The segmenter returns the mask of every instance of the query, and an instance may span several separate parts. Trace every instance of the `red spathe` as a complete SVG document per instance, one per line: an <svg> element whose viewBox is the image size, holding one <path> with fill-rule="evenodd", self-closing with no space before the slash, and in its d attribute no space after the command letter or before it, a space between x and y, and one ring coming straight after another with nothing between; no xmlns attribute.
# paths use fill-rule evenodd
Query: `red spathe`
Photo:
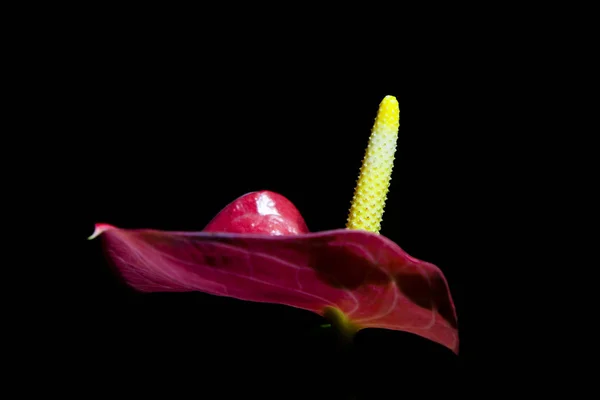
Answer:
<svg viewBox="0 0 600 400"><path fill-rule="evenodd" d="M410 332L432 340L458 353L457 315L446 279L438 266L411 257L392 241L382 235L358 230L342 229L310 233L301 215L293 204L283 196L269 191L247 193L228 205L201 232L171 232L146 229L121 229L105 224L97 224L93 238L101 233L107 256L130 287L143 292L174 292L197 291L249 301L282 304L307 310L323 315L327 307L338 308L358 328L382 328Z"/></svg>

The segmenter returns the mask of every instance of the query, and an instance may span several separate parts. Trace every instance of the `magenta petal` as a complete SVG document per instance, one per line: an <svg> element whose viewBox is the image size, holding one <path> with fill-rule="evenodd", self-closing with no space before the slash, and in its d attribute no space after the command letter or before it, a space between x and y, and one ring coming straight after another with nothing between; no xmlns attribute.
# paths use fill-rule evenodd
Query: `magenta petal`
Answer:
<svg viewBox="0 0 600 400"><path fill-rule="evenodd" d="M282 304L312 311L323 316L324 307L331 306L341 309L359 328L375 327L411 332L446 346L457 353L458 349L457 319L451 295L444 274L435 265L412 258L393 242L383 236L361 231L343 229L316 233L282 236L259 234L202 232L168 232L153 230L126 230L99 223L96 230L100 233L108 256L127 283L137 290L146 292L169 291L197 291L250 301Z"/></svg>
<svg viewBox="0 0 600 400"><path fill-rule="evenodd" d="M269 191L257 191L245 194L234 200L220 211L202 231L209 232L252 233L263 233L271 235L295 235L309 232L302 215L292 202L280 194Z"/></svg>

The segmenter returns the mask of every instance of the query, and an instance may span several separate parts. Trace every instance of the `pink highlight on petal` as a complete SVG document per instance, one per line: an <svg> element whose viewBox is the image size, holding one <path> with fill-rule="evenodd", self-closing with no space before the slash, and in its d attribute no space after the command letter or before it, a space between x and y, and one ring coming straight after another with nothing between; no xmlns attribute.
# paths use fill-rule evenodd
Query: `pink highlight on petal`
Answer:
<svg viewBox="0 0 600 400"><path fill-rule="evenodd" d="M106 231L110 229L116 229L115 227L109 224L103 223L96 223L95 226L94 232L88 238L88 240L92 240L94 239Z"/></svg>

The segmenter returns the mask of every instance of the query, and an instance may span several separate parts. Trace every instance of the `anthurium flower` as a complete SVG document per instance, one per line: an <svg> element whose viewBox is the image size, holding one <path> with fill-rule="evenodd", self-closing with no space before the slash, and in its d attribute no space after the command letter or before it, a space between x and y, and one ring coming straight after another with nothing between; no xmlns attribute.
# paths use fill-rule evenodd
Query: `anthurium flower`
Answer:
<svg viewBox="0 0 600 400"><path fill-rule="evenodd" d="M97 224L91 238L101 235L107 257L127 284L140 292L178 292L197 291L249 301L281 304L314 312L327 318L349 337L362 328L380 328L410 332L434 341L458 353L458 337L456 312L447 282L441 270L433 264L413 258L392 241L379 233L380 225L390 181L399 127L399 112L397 99L387 95L382 101L374 124L351 206L346 228L320 232L309 232L301 213L287 198L274 192L262 191L248 193L235 200L219 212L202 231L194 232L163 231L150 229L121 229L108 224Z"/></svg>

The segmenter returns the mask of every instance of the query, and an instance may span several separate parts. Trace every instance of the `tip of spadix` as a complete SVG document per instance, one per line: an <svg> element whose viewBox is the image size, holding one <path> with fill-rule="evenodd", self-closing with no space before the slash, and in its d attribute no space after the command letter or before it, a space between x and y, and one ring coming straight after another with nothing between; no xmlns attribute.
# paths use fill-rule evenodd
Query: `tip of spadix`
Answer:
<svg viewBox="0 0 600 400"><path fill-rule="evenodd" d="M399 108L399 104L398 101L395 96L390 95L386 95L383 99L380 104L379 108L381 112L390 112L394 113L398 112Z"/></svg>
<svg viewBox="0 0 600 400"><path fill-rule="evenodd" d="M381 131L381 135L390 135L397 136L399 125L399 119L400 115L399 104L396 98L390 94L384 97L379 106L373 129L375 131Z"/></svg>
<svg viewBox="0 0 600 400"><path fill-rule="evenodd" d="M90 240L93 240L104 232L114 227L111 225L103 223L99 223L95 224L94 232L86 239Z"/></svg>

